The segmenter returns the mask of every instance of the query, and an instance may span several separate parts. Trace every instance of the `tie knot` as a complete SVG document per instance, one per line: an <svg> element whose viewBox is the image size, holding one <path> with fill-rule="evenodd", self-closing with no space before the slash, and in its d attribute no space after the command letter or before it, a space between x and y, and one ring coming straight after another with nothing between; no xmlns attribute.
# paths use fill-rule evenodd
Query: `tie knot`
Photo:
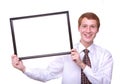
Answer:
<svg viewBox="0 0 120 84"><path fill-rule="evenodd" d="M88 55L89 51L88 49L84 49L83 51L86 55L87 53Z"/></svg>

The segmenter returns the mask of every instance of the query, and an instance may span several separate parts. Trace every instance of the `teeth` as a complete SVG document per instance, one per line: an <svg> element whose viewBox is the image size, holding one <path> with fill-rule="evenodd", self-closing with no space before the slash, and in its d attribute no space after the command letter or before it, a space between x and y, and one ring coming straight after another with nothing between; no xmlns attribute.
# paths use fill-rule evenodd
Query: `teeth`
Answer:
<svg viewBox="0 0 120 84"><path fill-rule="evenodd" d="M84 35L87 37L91 37L93 35L87 34Z"/></svg>
<svg viewBox="0 0 120 84"><path fill-rule="evenodd" d="M85 35L88 37L92 35L87 35L89 34Z"/></svg>

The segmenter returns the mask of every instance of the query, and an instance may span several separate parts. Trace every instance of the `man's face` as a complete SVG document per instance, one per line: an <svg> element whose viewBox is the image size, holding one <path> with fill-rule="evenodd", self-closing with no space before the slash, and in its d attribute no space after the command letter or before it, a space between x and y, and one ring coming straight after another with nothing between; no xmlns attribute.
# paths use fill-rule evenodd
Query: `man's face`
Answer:
<svg viewBox="0 0 120 84"><path fill-rule="evenodd" d="M92 44L95 37L98 31L97 24L96 20L84 18L83 19L81 23L81 24L78 29L81 35L81 42L84 44Z"/></svg>

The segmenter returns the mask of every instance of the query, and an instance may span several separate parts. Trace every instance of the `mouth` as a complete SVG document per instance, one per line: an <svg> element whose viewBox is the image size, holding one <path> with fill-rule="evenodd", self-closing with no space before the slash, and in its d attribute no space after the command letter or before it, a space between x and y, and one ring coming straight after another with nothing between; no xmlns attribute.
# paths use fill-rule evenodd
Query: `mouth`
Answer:
<svg viewBox="0 0 120 84"><path fill-rule="evenodd" d="M92 37L92 34L84 34L84 37L88 39Z"/></svg>

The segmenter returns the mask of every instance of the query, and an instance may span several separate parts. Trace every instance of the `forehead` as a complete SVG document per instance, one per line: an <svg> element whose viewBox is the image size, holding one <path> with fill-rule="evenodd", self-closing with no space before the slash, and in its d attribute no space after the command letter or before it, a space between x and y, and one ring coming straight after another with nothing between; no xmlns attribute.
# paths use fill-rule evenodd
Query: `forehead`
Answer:
<svg viewBox="0 0 120 84"><path fill-rule="evenodd" d="M84 17L81 22L81 24L97 24L97 21L93 19L89 19L85 17Z"/></svg>

